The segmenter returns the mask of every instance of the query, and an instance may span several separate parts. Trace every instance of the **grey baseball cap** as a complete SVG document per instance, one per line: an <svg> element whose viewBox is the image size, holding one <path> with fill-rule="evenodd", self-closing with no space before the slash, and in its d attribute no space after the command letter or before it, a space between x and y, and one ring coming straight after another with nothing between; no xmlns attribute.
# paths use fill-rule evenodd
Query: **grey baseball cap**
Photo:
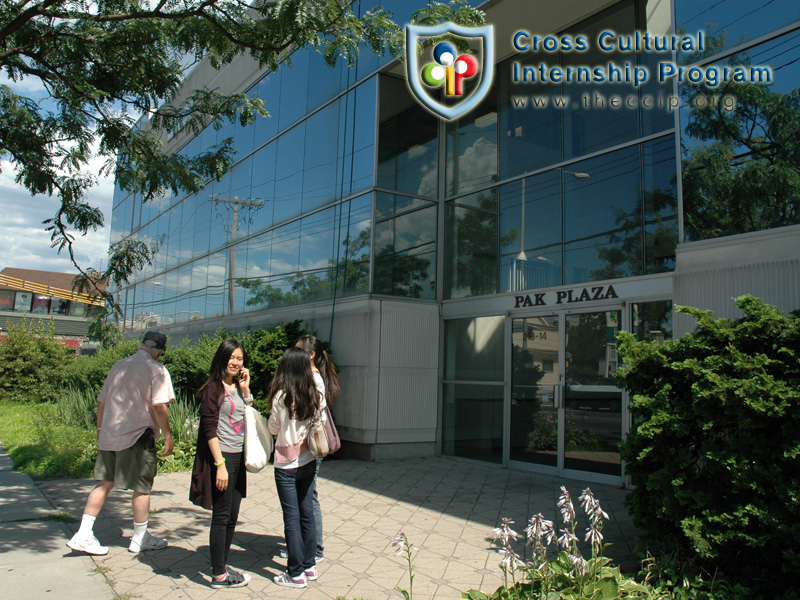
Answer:
<svg viewBox="0 0 800 600"><path fill-rule="evenodd" d="M167 339L166 335L155 331L148 331L144 336L141 344L158 350L165 350L167 343Z"/></svg>

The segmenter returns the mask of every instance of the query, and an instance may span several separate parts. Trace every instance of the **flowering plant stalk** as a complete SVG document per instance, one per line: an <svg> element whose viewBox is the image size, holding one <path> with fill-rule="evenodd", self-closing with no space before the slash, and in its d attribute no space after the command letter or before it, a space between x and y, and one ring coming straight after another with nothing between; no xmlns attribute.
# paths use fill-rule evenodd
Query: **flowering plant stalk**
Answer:
<svg viewBox="0 0 800 600"><path fill-rule="evenodd" d="M392 538L392 544L397 550L396 554L398 555L405 554L408 566L409 578L409 590L407 591L399 586L395 588L404 596L405 600L413 600L413 581L414 577L412 555L412 550L416 550L416 548L410 545L406 535L402 529L401 529L396 536Z"/></svg>
<svg viewBox="0 0 800 600"><path fill-rule="evenodd" d="M511 544L511 540L517 540L519 536L510 526L514 524L513 520L505 518L501 518L501 527L493 529L494 537L494 541L501 543L503 556L500 564L504 575L504 585L508 588L508 575L511 574L512 589L517 590L515 573L519 568L524 566L524 564L519 556L514 551ZM519 594L515 593L517 600L519 600Z"/></svg>

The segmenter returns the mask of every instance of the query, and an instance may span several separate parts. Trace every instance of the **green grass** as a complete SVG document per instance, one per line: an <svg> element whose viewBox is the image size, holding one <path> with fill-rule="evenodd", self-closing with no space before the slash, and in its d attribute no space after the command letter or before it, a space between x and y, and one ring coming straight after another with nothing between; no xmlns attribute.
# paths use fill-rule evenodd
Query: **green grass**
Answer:
<svg viewBox="0 0 800 600"><path fill-rule="evenodd" d="M26 473L34 479L77 478L92 478L97 451L96 431L93 424L90 429L83 425L65 423L63 408L55 404L41 403L21 403L8 400L0 400L0 441L14 463L15 470ZM181 472L192 469L194 457L195 442L183 432L182 439L176 441L174 455L165 458L159 457L159 473ZM157 441L159 454L163 449L163 437Z"/></svg>
<svg viewBox="0 0 800 600"><path fill-rule="evenodd" d="M41 518L40 520L66 523L74 523L80 520L78 519L68 512L64 511L57 511L52 513Z"/></svg>
<svg viewBox="0 0 800 600"><path fill-rule="evenodd" d="M81 427L65 424L59 417L58 407L53 404L18 403L4 400L0 402L0 440L13 462L16 470L27 474L35 479L68 478L88 478L92 476L96 452L96 434Z"/></svg>

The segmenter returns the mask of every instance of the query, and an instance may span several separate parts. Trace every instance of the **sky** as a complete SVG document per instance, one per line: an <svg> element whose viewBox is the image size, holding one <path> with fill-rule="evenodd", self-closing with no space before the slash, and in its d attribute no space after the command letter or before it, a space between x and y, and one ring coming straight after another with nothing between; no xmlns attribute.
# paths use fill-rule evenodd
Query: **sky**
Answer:
<svg viewBox="0 0 800 600"><path fill-rule="evenodd" d="M59 254L56 248L51 248L50 236L42 222L54 215L59 206L58 198L44 195L33 196L22 185L15 183L16 171L7 156L0 160L0 258L0 270L9 267L60 272L78 273L65 249ZM99 208L104 216L104 227L90 232L85 237L75 236L75 255L81 267L101 270L106 267L110 234L111 213L114 187L113 178L97 176L103 160L92 160L89 169L97 180L97 185L90 190L87 198L90 204ZM12 82L4 75L0 73L0 84L9 86L14 92L36 98L44 97L44 88L36 81Z"/></svg>

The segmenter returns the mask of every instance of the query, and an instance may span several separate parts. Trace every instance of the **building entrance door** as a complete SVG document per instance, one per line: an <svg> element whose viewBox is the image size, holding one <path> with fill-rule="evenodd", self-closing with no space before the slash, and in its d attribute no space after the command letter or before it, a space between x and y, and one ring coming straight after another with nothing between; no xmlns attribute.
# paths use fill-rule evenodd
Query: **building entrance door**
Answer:
<svg viewBox="0 0 800 600"><path fill-rule="evenodd" d="M557 313L511 318L510 388L507 432L509 461L523 463L545 472L564 474L568 471L578 471L583 478L595 473L604 481L607 476L622 477L620 456L618 447L623 431L623 393L614 383L617 360L615 342L621 319L621 308L601 311L580 313Z"/></svg>

